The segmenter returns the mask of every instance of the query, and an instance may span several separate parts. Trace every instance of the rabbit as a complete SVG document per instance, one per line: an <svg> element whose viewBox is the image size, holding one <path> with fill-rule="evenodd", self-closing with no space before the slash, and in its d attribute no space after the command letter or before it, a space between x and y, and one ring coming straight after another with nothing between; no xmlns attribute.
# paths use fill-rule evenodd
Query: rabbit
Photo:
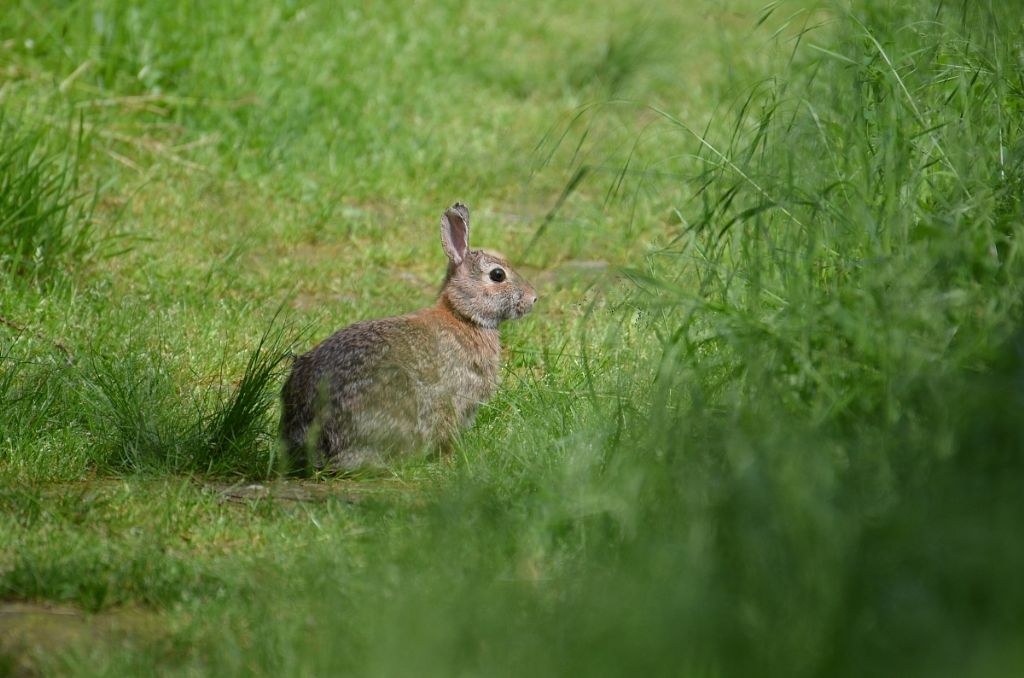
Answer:
<svg viewBox="0 0 1024 678"><path fill-rule="evenodd" d="M295 359L282 390L281 436L294 470L351 471L364 467L382 466L399 457L429 450L450 452L457 433L472 424L478 407L492 397L498 386L501 350L498 326L502 321L520 318L529 313L538 299L533 287L497 255L469 248L469 210L460 202L445 210L441 220L441 245L448 259L447 274L435 305L402 316L360 321L331 335L313 349Z"/></svg>

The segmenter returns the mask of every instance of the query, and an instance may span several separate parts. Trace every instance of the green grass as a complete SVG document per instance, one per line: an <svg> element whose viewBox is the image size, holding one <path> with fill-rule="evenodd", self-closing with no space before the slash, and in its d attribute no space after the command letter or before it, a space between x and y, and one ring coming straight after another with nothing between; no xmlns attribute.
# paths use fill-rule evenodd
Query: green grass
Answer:
<svg viewBox="0 0 1024 678"><path fill-rule="evenodd" d="M315 4L19 2L0 17L0 188L0 240L18 254L0 269L0 600L0 668L53 674L370 675L1015 675L1024 670L1021 569L1024 330L1021 323L1024 168L1024 10L1011 3L633 3L388 3L367 11ZM505 252L542 296L532 316L504 327L505 383L448 460L412 460L373 478L295 480L283 478L275 444L276 395L288 357L341 325L429 303L443 274L435 227L442 208L458 198L474 208L474 244Z"/></svg>
<svg viewBox="0 0 1024 678"><path fill-rule="evenodd" d="M42 133L21 131L19 122L0 118L0 212L3 216L0 225L0 266L7 276L29 280L38 284L47 282L72 263L81 264L92 252L92 215L95 205L79 190L79 170L76 155L78 149L72 147L68 156L62 160L55 154L46 150Z"/></svg>

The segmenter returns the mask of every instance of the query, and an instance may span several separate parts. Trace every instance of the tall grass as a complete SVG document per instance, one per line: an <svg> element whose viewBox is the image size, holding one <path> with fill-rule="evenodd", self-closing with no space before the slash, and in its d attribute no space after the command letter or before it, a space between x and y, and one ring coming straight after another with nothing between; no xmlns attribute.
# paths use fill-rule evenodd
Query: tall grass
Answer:
<svg viewBox="0 0 1024 678"><path fill-rule="evenodd" d="M665 112L705 168L676 212L684 223L675 239L630 273L660 354L647 414L633 420L630 441L592 459L593 478L620 477L605 501L613 524L595 540L615 542L617 532L634 530L606 560L630 595L582 601L582 610L647 608L638 618L675 626L689 644L626 632L619 647L636 669L647 661L628 650L653 641L666 656L739 674L870 673L897 667L917 672L1003 671L1021 661L1008 643L1022 628L1008 613L1022 598L1003 564L1022 560L1005 516L1020 509L1020 500L1003 485L1009 476L1021 480L1020 431L1002 402L1019 402L1019 331L1021 321L1024 153L1021 6L1008 4L948 6L924 2L837 9L825 48L806 35L791 68L745 98L732 124L699 131ZM594 575L590 596L616 581ZM645 567L663 573L645 580Z"/></svg>
<svg viewBox="0 0 1024 678"><path fill-rule="evenodd" d="M84 192L79 184L78 152L60 154L49 150L44 133L37 130L24 130L15 122L0 115L0 270L7 276L45 282L83 260L94 248L92 215L95 207L95 197Z"/></svg>
<svg viewBox="0 0 1024 678"><path fill-rule="evenodd" d="M792 78L754 93L746 100L731 135L715 139L700 137L695 152L708 167L690 204L679 206L689 225L656 261L653 282L663 303L695 309L663 348L667 353L715 344L744 368L736 383L751 403L762 395L780 396L817 419L852 426L865 418L893 423L902 416L901 403L924 373L968 367L1005 339L1017 318L1020 304L1021 181L1024 177L1019 53L1001 27L1014 24L1015 9L998 5L996 11L974 7L962 13L941 7L926 21L922 7L877 9L844 20L852 27L827 54L802 65ZM688 134L693 134L684 122L665 116ZM689 287L691 271L700 284L694 292Z"/></svg>

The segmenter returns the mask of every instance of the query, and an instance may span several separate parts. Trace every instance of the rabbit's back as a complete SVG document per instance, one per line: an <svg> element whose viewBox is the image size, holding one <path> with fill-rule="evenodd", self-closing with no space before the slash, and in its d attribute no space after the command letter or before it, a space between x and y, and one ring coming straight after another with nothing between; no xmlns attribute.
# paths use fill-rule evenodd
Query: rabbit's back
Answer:
<svg viewBox="0 0 1024 678"><path fill-rule="evenodd" d="M359 322L334 333L308 352L296 358L282 391L282 433L293 465L323 467L335 457L360 442L356 416L372 396L376 400L385 400L374 396L385 386L381 382L387 375L389 363L393 363L395 342L404 335L396 324L397 318ZM394 390L395 375L391 375L387 390Z"/></svg>
<svg viewBox="0 0 1024 678"><path fill-rule="evenodd" d="M349 468L386 461L390 457L413 452L427 446L446 446L459 428L471 421L479 404L488 399L496 387L500 350L496 331L466 331L438 316L433 308L406 316L359 322L331 335L312 350L296 359L282 393L283 406L282 433L293 461L303 466Z"/></svg>

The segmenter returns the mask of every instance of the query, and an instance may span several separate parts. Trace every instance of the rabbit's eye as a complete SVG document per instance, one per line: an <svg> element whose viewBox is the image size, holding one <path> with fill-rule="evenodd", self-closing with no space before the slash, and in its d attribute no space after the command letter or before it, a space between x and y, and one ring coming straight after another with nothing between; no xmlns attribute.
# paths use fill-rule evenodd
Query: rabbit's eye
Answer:
<svg viewBox="0 0 1024 678"><path fill-rule="evenodd" d="M492 281L497 282L503 282L506 278L506 274L504 270L500 268L495 268L490 271L489 277Z"/></svg>

